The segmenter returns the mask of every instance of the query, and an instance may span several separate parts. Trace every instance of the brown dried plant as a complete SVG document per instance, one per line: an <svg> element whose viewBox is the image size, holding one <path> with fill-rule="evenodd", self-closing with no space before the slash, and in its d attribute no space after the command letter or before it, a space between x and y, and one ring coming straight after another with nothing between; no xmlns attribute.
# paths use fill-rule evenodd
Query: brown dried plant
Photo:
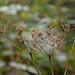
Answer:
<svg viewBox="0 0 75 75"><path fill-rule="evenodd" d="M49 20L51 21L46 24L37 26L37 27L28 28L28 26L24 24L23 26L23 23L16 25L16 30L18 30L19 38L18 38L20 42L24 44L28 51L30 56L35 68L38 73L38 75L41 75L33 59L33 54L32 56L33 52L34 51L39 52L47 54L49 58L50 64L52 75L54 75L54 73L51 60L51 56L52 56L54 51L58 48L62 46L64 43L65 45L65 39L64 41L65 37L65 33L63 36L63 31L68 32L70 28L70 25L68 24L66 25L62 22L56 19L54 20ZM21 50L22 50L9 40L7 39L5 35L3 36L16 47ZM68 61L68 65L67 65L65 70L64 75L66 75L66 72L68 68L69 63ZM69 61L70 61L72 54L74 46L73 44L72 52L71 52Z"/></svg>
<svg viewBox="0 0 75 75"><path fill-rule="evenodd" d="M0 22L0 34L4 33L6 31L7 27L7 25L5 25L3 26Z"/></svg>
<svg viewBox="0 0 75 75"><path fill-rule="evenodd" d="M17 25L17 28L20 34L19 33L20 37L19 41L25 45L26 46L29 53L31 57L33 63L38 73L38 75L40 75L40 73L35 64L33 60L32 53L35 49L36 52L39 52L47 54L49 58L50 64L52 75L54 75L53 68L52 67L51 56L55 50L61 46L66 42L64 42L65 34L63 37L62 30L62 29L66 32L68 32L68 31L70 27L69 25L65 26L66 25L62 25L63 23L58 21L56 18L56 20L52 20L48 23L43 25L40 25L36 27L28 29L28 31L26 31L27 28L24 24L24 29L22 24L22 28L21 26L18 27ZM62 28L60 28L61 26Z"/></svg>

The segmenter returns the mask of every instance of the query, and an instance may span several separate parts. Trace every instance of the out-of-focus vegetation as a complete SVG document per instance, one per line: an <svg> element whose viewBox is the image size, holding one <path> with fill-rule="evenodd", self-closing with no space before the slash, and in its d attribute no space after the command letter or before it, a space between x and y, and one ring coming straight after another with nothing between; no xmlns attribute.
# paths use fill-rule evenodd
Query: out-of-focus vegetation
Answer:
<svg viewBox="0 0 75 75"><path fill-rule="evenodd" d="M52 57L52 64L54 69L55 75L63 75L65 68L66 65L68 61L69 54L72 48L72 45L75 34L75 0L0 0L0 25L7 26L8 28L6 30L5 34L7 37L9 39L15 44L19 47L23 49L25 51L20 51L19 49L14 46L13 45L12 43L8 42L6 38L1 34L0 35L0 75L37 75L37 73L35 69L27 51L24 45L17 41L18 39L18 35L15 29L14 30L14 26L20 23L21 22L23 22L31 27L38 25L44 24L48 22L50 19L51 18L57 18L64 21L64 25L68 20L70 22L71 28L67 34L66 32L66 39L67 41L73 38L72 40L68 42L60 49L55 51L54 55ZM51 73L49 65L50 65L49 62L47 55L41 53L37 53L33 52L34 60L36 64L42 75L50 75ZM66 75L75 75L75 47L73 52L69 68Z"/></svg>

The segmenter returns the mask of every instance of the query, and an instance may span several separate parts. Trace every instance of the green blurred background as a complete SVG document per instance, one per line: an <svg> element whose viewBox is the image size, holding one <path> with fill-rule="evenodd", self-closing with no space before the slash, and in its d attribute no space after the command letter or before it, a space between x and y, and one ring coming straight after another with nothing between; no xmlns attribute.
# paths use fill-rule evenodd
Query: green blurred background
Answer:
<svg viewBox="0 0 75 75"><path fill-rule="evenodd" d="M0 75L37 75L37 73L35 69L28 53L24 45L18 42L17 37L17 33L13 28L14 25L19 23L20 22L25 22L23 23L27 24L32 27L33 26L34 26L45 23L51 18L57 18L61 19L65 21L69 21L70 25L71 25L71 29L70 30L67 34L66 39L67 41L74 37L75 35L75 0L0 0L0 25L5 25L9 26L9 27L5 33L8 38L15 44L19 47L23 49L25 51L20 51L9 42L0 34ZM52 63L55 74L56 75L63 75L65 68L66 64L67 64L70 52L72 48L73 40L71 40L71 41L67 43L61 48L55 51L54 55L52 57ZM40 53L33 53L34 59L35 62L42 75L51 75L50 65L49 63L48 56L44 54ZM71 60L69 68L66 75L75 75L75 47L74 49Z"/></svg>

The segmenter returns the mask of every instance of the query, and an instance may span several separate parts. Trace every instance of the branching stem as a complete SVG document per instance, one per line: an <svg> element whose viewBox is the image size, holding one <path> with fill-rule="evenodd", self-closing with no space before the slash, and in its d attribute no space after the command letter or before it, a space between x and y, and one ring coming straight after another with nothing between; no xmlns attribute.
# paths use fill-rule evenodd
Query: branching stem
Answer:
<svg viewBox="0 0 75 75"><path fill-rule="evenodd" d="M41 75L33 59L32 53L31 53L30 49L29 49L27 44L26 43L22 43L27 47L28 53L29 51L30 56L35 68L38 73L38 75ZM6 39L8 41L20 50L22 51L24 50L20 48L13 43L4 35L3 35Z"/></svg>

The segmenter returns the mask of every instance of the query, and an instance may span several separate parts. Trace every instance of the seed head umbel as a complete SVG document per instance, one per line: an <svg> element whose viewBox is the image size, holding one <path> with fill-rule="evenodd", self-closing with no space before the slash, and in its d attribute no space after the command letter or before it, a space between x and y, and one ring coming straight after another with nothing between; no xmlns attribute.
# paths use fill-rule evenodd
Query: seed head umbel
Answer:
<svg viewBox="0 0 75 75"><path fill-rule="evenodd" d="M38 27L33 27L28 30L28 32L23 31L26 29L26 25L25 27L22 25L20 25L17 29L20 31L18 32L22 34L21 37L23 40L24 38L23 43L25 42L25 44L27 44L31 51L36 50L34 51L45 53L48 55L54 54L53 53L57 48L61 47L64 43L64 38L65 34L63 37L63 34L61 30L63 29L60 29L60 25L57 20L53 20L53 22L51 19L51 22L47 24L41 25L36 26ZM67 27L63 30L65 31L65 29L68 31L69 30L68 26L65 26ZM66 29L68 28L68 30Z"/></svg>

